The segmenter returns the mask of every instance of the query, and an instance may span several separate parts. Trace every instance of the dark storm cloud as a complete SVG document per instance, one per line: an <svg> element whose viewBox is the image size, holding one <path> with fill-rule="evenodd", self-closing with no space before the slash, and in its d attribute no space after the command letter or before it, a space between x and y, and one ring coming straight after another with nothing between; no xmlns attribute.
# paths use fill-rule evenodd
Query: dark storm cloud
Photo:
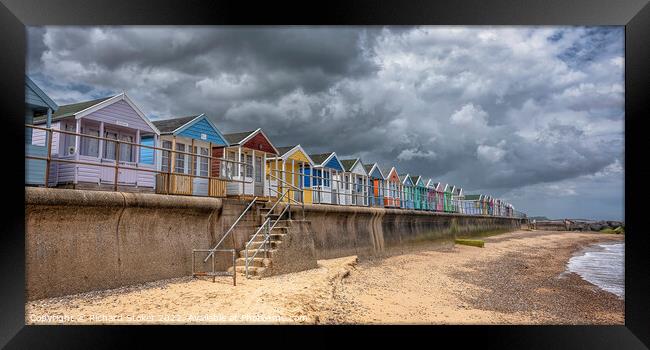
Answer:
<svg viewBox="0 0 650 350"><path fill-rule="evenodd" d="M48 27L29 29L29 73L58 103L68 103L126 90L151 118L206 112L225 133L262 127L278 146L300 143L310 152L334 151L343 156L361 156L364 161L397 165L401 172L408 172L463 186L467 192L482 191L514 199L523 207L539 199L547 188L570 188L569 196L585 195L594 179L608 183L622 182L623 124L623 30L619 27L389 27L174 27ZM547 194L549 203L559 199Z"/></svg>

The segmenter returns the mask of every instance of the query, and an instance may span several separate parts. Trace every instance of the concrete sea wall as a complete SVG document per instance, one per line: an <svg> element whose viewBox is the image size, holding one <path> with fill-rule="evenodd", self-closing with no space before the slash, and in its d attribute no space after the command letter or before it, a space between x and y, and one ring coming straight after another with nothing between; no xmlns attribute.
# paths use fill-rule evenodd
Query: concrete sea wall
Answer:
<svg viewBox="0 0 650 350"><path fill-rule="evenodd" d="M405 245L425 241L434 241L446 246L453 245L455 235L498 230L515 230L520 228L520 221L512 218L481 217L447 213L435 213L411 210L322 205L305 205L305 219L311 223L316 259L332 258L353 255L363 256L380 254L385 251L401 248ZM294 206L292 210L294 217L301 218L302 209Z"/></svg>
<svg viewBox="0 0 650 350"><path fill-rule="evenodd" d="M35 188L27 187L25 215L26 225L26 292L28 300L32 300L93 290L110 288L156 280L190 275L192 270L192 249L210 248L219 240L248 204L239 200L135 193ZM294 271L315 266L315 259L330 258L356 254L360 256L378 254L411 242L422 240L437 240L444 244L452 244L456 233L500 229L517 229L520 221L514 219L464 216L389 209L316 205L305 205L305 222L297 223L292 231L292 243L274 257L274 274ZM224 243L224 248L242 249L249 236L261 222L256 209L244 217L233 233ZM225 269L231 262L231 256L222 253L217 260L217 269ZM294 220L302 218L302 209L292 207Z"/></svg>

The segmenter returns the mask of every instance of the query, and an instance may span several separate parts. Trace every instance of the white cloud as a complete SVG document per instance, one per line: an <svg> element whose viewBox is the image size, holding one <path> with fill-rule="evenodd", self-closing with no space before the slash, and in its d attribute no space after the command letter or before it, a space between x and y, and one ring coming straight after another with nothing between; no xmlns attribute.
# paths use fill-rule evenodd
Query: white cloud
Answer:
<svg viewBox="0 0 650 350"><path fill-rule="evenodd" d="M482 110L480 106L476 106L470 103L463 106L463 107L452 114L450 118L452 124L461 125L474 125L485 126L488 114Z"/></svg>
<svg viewBox="0 0 650 350"><path fill-rule="evenodd" d="M479 145L476 150L477 158L482 161L490 163L496 163L502 160L506 154L505 150L499 147L492 146L486 145Z"/></svg>
<svg viewBox="0 0 650 350"><path fill-rule="evenodd" d="M436 156L435 152L429 150L425 151L419 150L415 149L406 149L401 151L397 158L398 160L402 161L406 161L414 159L419 158L426 160L435 160Z"/></svg>

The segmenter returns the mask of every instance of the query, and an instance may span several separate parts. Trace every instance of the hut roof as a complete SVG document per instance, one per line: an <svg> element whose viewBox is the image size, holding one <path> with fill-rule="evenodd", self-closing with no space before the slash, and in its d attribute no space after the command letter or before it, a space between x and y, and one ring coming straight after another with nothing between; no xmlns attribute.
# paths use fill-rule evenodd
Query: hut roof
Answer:
<svg viewBox="0 0 650 350"><path fill-rule="evenodd" d="M52 121L54 121L73 116L77 113L90 107L114 97L118 95L114 95L106 97L87 101L64 105L61 105L56 112L52 114ZM39 115L34 117L34 122L41 122L46 120L46 115Z"/></svg>
<svg viewBox="0 0 650 350"><path fill-rule="evenodd" d="M328 153L314 154L310 154L309 157L313 160L315 164L321 164L328 159L333 152L330 152Z"/></svg>
<svg viewBox="0 0 650 350"><path fill-rule="evenodd" d="M225 137L227 142L231 145L236 145L241 144L239 143L248 137L248 136L256 132L258 130L251 130L253 131L249 131L234 133L224 134L224 138Z"/></svg>
<svg viewBox="0 0 650 350"><path fill-rule="evenodd" d="M359 158L353 158L355 159L350 159L340 160L344 167L344 170L348 172L352 171L352 169L359 160Z"/></svg>
<svg viewBox="0 0 650 350"><path fill-rule="evenodd" d="M195 119L201 115L192 115L194 116L189 116L165 119L152 121L153 124L158 128L161 133L171 133L186 124Z"/></svg>

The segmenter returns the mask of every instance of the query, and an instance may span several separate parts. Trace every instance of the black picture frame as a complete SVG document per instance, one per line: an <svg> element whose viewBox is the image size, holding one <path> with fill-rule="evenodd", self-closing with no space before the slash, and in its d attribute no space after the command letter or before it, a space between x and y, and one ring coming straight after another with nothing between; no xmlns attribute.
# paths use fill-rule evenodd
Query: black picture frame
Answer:
<svg viewBox="0 0 650 350"><path fill-rule="evenodd" d="M648 103L650 92L650 39L650 7L647 0L612 1L600 0L502 0L496 1L462 0L439 2L375 1L277 2L194 1L144 0L117 1L91 0L40 1L36 0L2 0L0 11L0 94L5 125L2 149L9 150L3 158L3 229L0 238L0 345L9 348L113 348L119 346L151 345L150 340L153 336L162 341L202 339L216 345L229 340L255 343L255 339L278 339L284 346L292 338L278 335L297 330L321 344L323 340L336 341L329 334L333 332L366 337L368 341L383 342L392 338L402 342L416 335L425 338L422 346L433 343L441 345L448 339L455 346L477 341L483 347L514 348L589 348L646 348L650 344L649 263L646 252L650 251L649 233L644 231L643 221L648 193L646 164ZM291 327L287 328L257 327L253 330L223 326L214 327L40 326L25 326L24 175L24 153L18 151L23 143L24 83L26 48L26 25L129 25L134 24L161 25L304 24L333 25L586 25L625 25L625 196L626 248L625 271L625 326L516 326L348 327Z"/></svg>

